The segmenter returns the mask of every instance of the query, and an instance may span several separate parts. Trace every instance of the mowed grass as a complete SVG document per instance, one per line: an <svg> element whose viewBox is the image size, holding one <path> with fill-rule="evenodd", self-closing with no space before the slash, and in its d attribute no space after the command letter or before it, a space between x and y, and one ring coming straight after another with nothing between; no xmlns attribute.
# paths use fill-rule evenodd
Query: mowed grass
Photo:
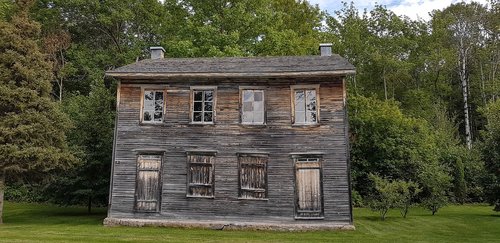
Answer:
<svg viewBox="0 0 500 243"><path fill-rule="evenodd" d="M397 211L390 212L387 219L383 222L379 219L378 214L367 209L354 209L356 231L281 232L259 231L227 231L196 229L148 227L141 228L127 227L104 227L101 222L106 215L105 209L99 209L92 215L87 214L85 208L77 207L58 207L53 205L14 203L6 202L4 210L4 224L0 226L0 242L159 242L288 242L500 242L500 213L493 212L490 206L480 205L448 206L439 211L437 215L433 216L427 211L420 208L413 209L407 219L403 219Z"/></svg>

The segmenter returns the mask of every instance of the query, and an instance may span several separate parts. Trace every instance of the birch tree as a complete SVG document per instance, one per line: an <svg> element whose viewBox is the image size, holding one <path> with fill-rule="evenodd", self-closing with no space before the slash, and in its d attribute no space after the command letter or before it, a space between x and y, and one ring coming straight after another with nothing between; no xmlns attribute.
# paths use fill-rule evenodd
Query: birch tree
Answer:
<svg viewBox="0 0 500 243"><path fill-rule="evenodd" d="M452 5L441 12L434 13L434 22L439 24L434 25L435 28L442 28L447 31L449 40L445 41L449 43L455 49L456 55L456 68L457 74L461 88L463 104L462 111L463 109L465 137L466 144L469 149L472 148L472 140L473 138L471 129L470 96L471 95L470 88L471 87L470 80L471 73L473 66L474 55L478 46L484 43L484 20L486 9L478 3L473 2L469 4L460 3Z"/></svg>

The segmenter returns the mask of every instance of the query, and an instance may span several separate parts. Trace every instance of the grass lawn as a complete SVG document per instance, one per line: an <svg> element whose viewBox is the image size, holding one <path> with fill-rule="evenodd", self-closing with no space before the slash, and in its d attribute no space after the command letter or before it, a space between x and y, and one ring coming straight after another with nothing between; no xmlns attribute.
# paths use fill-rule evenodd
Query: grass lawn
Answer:
<svg viewBox="0 0 500 243"><path fill-rule="evenodd" d="M158 241L179 242L260 242L264 241L279 242L500 242L500 213L493 212L491 207L478 205L452 206L445 207L434 216L420 208L413 209L407 219L403 219L397 211L390 212L386 221L380 221L378 214L366 209L358 209L354 210L356 231L283 232L253 231L226 231L195 229L165 228L149 227L142 228L122 227L102 227L102 221L105 216L105 209L99 209L95 214L87 215L85 208L71 207L59 207L51 205L15 203L6 202L4 210L4 224L0 226L0 242L154 242Z"/></svg>

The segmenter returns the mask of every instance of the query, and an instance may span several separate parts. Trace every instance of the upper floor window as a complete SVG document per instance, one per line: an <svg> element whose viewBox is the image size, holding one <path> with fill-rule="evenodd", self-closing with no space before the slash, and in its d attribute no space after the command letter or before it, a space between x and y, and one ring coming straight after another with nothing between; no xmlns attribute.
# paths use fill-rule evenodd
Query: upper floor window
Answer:
<svg viewBox="0 0 500 243"><path fill-rule="evenodd" d="M191 109L191 123L211 124L215 121L215 104L216 88L192 88L191 92L192 96Z"/></svg>
<svg viewBox="0 0 500 243"><path fill-rule="evenodd" d="M256 124L261 125L265 123L265 111L264 94L264 90L252 89L241 89L241 124Z"/></svg>
<svg viewBox="0 0 500 243"><path fill-rule="evenodd" d="M318 93L319 86L292 86L292 96L293 118L294 124L298 125L302 125L317 124L319 120L318 111L319 104L318 99Z"/></svg>
<svg viewBox="0 0 500 243"><path fill-rule="evenodd" d="M160 123L163 121L164 113L164 91L160 90L144 90L143 94L142 117L142 122L147 123Z"/></svg>

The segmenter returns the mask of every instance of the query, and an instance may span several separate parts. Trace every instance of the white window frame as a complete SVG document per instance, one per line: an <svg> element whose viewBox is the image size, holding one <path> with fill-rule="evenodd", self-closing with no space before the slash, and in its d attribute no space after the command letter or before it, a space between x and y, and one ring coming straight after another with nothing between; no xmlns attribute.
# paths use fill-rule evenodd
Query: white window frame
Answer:
<svg viewBox="0 0 500 243"><path fill-rule="evenodd" d="M292 111L291 120L293 125L316 125L320 124L320 95L319 90L320 86L319 84L317 85L292 85L291 88L291 107ZM304 120L303 122L299 121L296 121L295 99L296 90L297 91L301 91L299 90L303 90L305 95L307 93L306 91L310 90L314 90L315 91L316 101L316 121L312 122L311 121L307 121L307 113L306 106L307 96L304 100L305 107L304 108Z"/></svg>
<svg viewBox="0 0 500 243"><path fill-rule="evenodd" d="M143 124L160 124L164 122L165 121L166 101L166 95L167 91L166 89L156 88L148 88L142 87L141 89L140 110L140 123ZM151 121L146 121L144 120L145 104L145 93L150 91L155 92L163 92L163 101L162 112L161 121L155 121L154 118L154 110L153 112ZM156 94L153 95L156 96Z"/></svg>
<svg viewBox="0 0 500 243"><path fill-rule="evenodd" d="M243 125L266 125L267 116L266 103L266 91L264 87L254 86L256 87L248 86L240 86L239 98L240 102L240 123ZM244 109L244 92L246 91L252 91L255 95L255 91L262 92L262 101L263 105L262 112L263 119L262 122L245 122L243 121Z"/></svg>
<svg viewBox="0 0 500 243"><path fill-rule="evenodd" d="M217 91L217 87L215 86L194 86L190 87L190 123L193 124L215 124L216 116L216 111ZM195 98L193 93L198 91L211 91L213 92L212 105L212 121L208 121L208 122L204 121L205 111L204 110L204 106L205 102L204 100L204 96L203 94L202 107L202 117L201 121L194 121L194 107L195 103L194 98Z"/></svg>

